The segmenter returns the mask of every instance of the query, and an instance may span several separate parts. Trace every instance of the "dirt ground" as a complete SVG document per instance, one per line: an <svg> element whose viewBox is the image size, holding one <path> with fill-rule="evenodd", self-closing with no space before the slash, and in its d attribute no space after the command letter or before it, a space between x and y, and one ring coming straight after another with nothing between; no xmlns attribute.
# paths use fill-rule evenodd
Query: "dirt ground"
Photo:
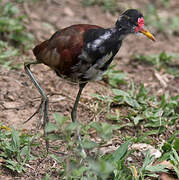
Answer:
<svg viewBox="0 0 179 180"><path fill-rule="evenodd" d="M57 1L53 0L44 0L35 4L31 4L19 5L30 17L30 21L28 28L36 37L36 43L49 38L56 30L73 24L84 23L96 24L105 27L112 27L118 17L118 13L112 15L109 13L105 13L97 6L84 8L81 4L79 0L74 1L66 0ZM130 36L125 39L121 48L113 63L117 65L117 69L121 70L128 73L129 80L131 79L137 83L144 83L145 86L150 88L152 92L158 95L167 92L172 95L175 95L179 93L179 78L176 78L163 72L158 72L163 78L165 75L166 87L162 84L155 74L154 69L149 66L131 61L131 55L136 54L158 54L165 50L168 53L179 53L179 36L167 35L157 32L155 28L149 27L147 28L155 34L157 40L155 43L141 36ZM26 124L22 124L29 116L33 114L40 103L40 95L26 75L22 66L19 70L11 70L0 68L0 121L9 126L13 125L13 126L29 130L36 128L36 125L38 116L35 116L31 121ZM69 83L56 76L56 74L44 65L38 65L36 66L32 66L32 70L37 78L40 84L47 94L49 98L49 108L50 120L53 120L52 113L57 112L69 116L78 90L78 86ZM102 115L95 118L93 111L95 110L90 108L94 103L91 94L98 93L108 95L110 92L108 85L102 81L100 82L88 83L87 87L84 90L82 95L78 113L79 117L79 121L87 122L92 121L97 118L104 121L104 116ZM119 10L122 11L128 8L137 8L144 9L148 3L153 3L156 1L150 0L142 0L130 1L119 1ZM179 5L179 0L172 0L170 8L162 8L158 10L161 14L173 16L178 13ZM34 59L33 55L31 51L26 51L23 56L15 61L22 63ZM27 174L13 179L32 179L28 175L34 172L30 172ZM40 179L40 175L35 174L36 179ZM6 175L7 180L13 178ZM37 164L36 168L40 169Z"/></svg>

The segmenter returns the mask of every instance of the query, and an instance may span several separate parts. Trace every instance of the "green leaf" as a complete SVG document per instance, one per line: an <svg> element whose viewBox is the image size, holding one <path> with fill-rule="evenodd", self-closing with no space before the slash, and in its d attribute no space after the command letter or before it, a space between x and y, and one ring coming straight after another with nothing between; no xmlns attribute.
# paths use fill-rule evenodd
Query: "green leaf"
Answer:
<svg viewBox="0 0 179 180"><path fill-rule="evenodd" d="M138 122L144 119L142 116L139 115L135 117L131 117L131 118L136 126L137 125L140 123Z"/></svg>
<svg viewBox="0 0 179 180"><path fill-rule="evenodd" d="M177 151L179 151L179 138L177 136L175 139L174 145L174 149Z"/></svg>
<svg viewBox="0 0 179 180"><path fill-rule="evenodd" d="M83 148L88 149L92 149L98 147L98 144L97 143L93 141L88 141L86 140L82 142Z"/></svg>
<svg viewBox="0 0 179 180"><path fill-rule="evenodd" d="M45 131L48 133L58 130L58 128L56 124L52 123L48 123L46 127L45 126Z"/></svg>
<svg viewBox="0 0 179 180"><path fill-rule="evenodd" d="M102 130L101 124L98 122L93 122L89 123L89 126L95 129L96 129L97 132L101 132Z"/></svg>
<svg viewBox="0 0 179 180"><path fill-rule="evenodd" d="M129 105L133 107L133 108L140 109L140 106L138 102L134 99L128 96L125 96L124 99L125 102Z"/></svg>
<svg viewBox="0 0 179 180"><path fill-rule="evenodd" d="M92 94L92 96L102 101L107 102L111 102L112 100L112 98L108 96L104 96L103 94L103 96L98 94Z"/></svg>
<svg viewBox="0 0 179 180"><path fill-rule="evenodd" d="M146 172L147 171L154 172L167 172L168 170L164 168L167 168L167 165L163 165L159 164L154 166L153 165L149 165L145 167Z"/></svg>
<svg viewBox="0 0 179 180"><path fill-rule="evenodd" d="M130 141L128 141L120 145L120 147L112 154L112 158L108 160L111 162L115 163L122 159L124 157L128 150L128 148Z"/></svg>
<svg viewBox="0 0 179 180"><path fill-rule="evenodd" d="M4 59L9 58L13 56L17 56L19 53L20 52L16 49L12 50L8 50L4 52L1 54L0 55L0 63L2 59Z"/></svg>
<svg viewBox="0 0 179 180"><path fill-rule="evenodd" d="M81 126L78 122L76 123L72 122L68 124L67 123L66 129L65 127L66 131L70 131L71 132L75 130Z"/></svg>
<svg viewBox="0 0 179 180"><path fill-rule="evenodd" d="M112 91L115 95L120 96L127 97L125 96L129 97L129 94L126 92L119 89L112 89Z"/></svg>
<svg viewBox="0 0 179 180"><path fill-rule="evenodd" d="M60 126L62 126L69 118L64 116L60 114L55 113L54 115L53 113L53 116L55 120L58 124Z"/></svg>
<svg viewBox="0 0 179 180"><path fill-rule="evenodd" d="M12 129L12 133L11 138L12 147L13 147L15 151L18 151L20 147L20 140L18 131L17 131L14 129Z"/></svg>

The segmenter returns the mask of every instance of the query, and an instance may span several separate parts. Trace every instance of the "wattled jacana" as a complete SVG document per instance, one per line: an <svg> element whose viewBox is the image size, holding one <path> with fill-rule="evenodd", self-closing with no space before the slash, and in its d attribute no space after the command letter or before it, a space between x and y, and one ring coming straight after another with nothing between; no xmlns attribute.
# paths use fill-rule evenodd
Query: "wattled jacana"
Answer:
<svg viewBox="0 0 179 180"><path fill-rule="evenodd" d="M96 81L101 80L103 74L107 69L116 54L120 48L123 40L128 34L132 34L141 33L147 36L151 40L155 41L155 39L151 33L144 29L144 19L142 14L137 10L133 9L129 9L122 14L118 19L115 25L115 27L106 29L99 26L86 24L81 24L73 25L69 27L62 29L53 34L51 38L47 40L36 46L33 50L33 52L36 58L36 61L30 62L24 64L25 70L38 90L42 97L41 104L37 110L27 121L31 119L34 115L40 111L40 120L43 116L43 128L48 121L48 99L42 88L40 86L33 75L30 69L30 64L38 64L42 63L48 66L54 70L58 76L71 81L79 84L79 91L76 98L71 114L72 121L75 122L77 121L77 110L78 104L82 91L86 84L90 81Z"/></svg>

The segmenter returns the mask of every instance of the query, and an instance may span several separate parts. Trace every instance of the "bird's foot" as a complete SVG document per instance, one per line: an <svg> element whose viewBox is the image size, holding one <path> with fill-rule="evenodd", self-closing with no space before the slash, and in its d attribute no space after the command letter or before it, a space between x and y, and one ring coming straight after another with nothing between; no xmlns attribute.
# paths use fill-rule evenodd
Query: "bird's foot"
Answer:
<svg viewBox="0 0 179 180"><path fill-rule="evenodd" d="M49 121L48 114L48 98L44 99L46 100L42 100L39 106L35 112L24 122L24 124L31 120L36 114L40 113L37 125L37 130L41 129L39 128L42 127L43 127L45 140L47 153L48 153L49 145L49 141L47 137L47 133L45 129L45 128ZM43 123L42 121L43 118Z"/></svg>
<svg viewBox="0 0 179 180"><path fill-rule="evenodd" d="M48 114L47 110L48 110L47 104L48 106L48 101L44 100L42 100L39 106L35 112L25 121L22 123L24 124L30 121L34 116L40 112L39 119L38 117L37 129L40 129L40 127L43 127L43 130L48 122L49 122ZM43 122L41 122L42 120L43 117Z"/></svg>

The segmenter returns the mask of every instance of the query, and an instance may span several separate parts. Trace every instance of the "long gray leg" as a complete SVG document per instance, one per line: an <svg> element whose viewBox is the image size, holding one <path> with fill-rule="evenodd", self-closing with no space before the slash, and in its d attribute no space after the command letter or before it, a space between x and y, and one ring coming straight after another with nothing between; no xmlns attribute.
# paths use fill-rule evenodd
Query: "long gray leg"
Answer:
<svg viewBox="0 0 179 180"><path fill-rule="evenodd" d="M79 90L75 101L74 105L72 109L71 116L73 122L77 122L77 110L80 98L81 94L83 89L87 83L83 83L79 84Z"/></svg>
<svg viewBox="0 0 179 180"><path fill-rule="evenodd" d="M80 84L79 85L79 90L75 101L74 105L72 109L71 116L73 122L78 122L77 117L77 110L81 94L83 90L83 89L87 83L82 83ZM77 137L79 141L81 149L81 151L83 155L83 156L87 156L86 155L85 151L81 142L81 138L79 129L77 129Z"/></svg>
<svg viewBox="0 0 179 180"><path fill-rule="evenodd" d="M34 62L30 62L24 63L24 67L25 71L28 75L35 86L38 90L42 97L41 103L40 105L34 114L23 123L25 123L29 121L32 117L40 111L40 114L38 124L38 129L39 127L41 122L42 116L43 118L43 125L44 133L45 137L47 135L45 131L45 127L48 122L49 122L48 113L48 98L47 96L35 78L30 69L30 65L35 64L40 64L40 62L36 61ZM47 139L46 141L46 147L48 151L49 144Z"/></svg>

